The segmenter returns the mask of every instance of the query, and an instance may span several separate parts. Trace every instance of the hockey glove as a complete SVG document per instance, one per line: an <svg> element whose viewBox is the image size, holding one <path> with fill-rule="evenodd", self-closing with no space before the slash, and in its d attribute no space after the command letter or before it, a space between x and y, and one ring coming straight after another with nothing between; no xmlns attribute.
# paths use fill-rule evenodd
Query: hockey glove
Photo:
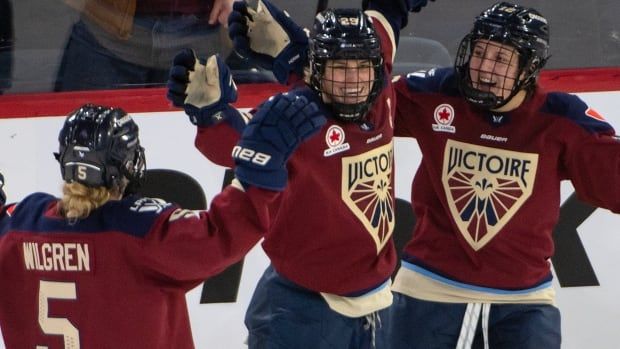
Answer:
<svg viewBox="0 0 620 349"><path fill-rule="evenodd" d="M422 8L426 6L428 2L428 0L406 0L406 2L407 8L409 12L420 12ZM434 2L436 0L429 0Z"/></svg>
<svg viewBox="0 0 620 349"><path fill-rule="evenodd" d="M183 107L193 124L199 126L210 126L225 119L226 111L233 108L228 104L237 101L237 89L227 65L216 55L211 56L206 62L197 59L193 49L185 49L175 56L167 84L167 97L176 107Z"/></svg>
<svg viewBox="0 0 620 349"><path fill-rule="evenodd" d="M0 172L0 207L4 206L4 205L6 202L6 195L3 189L4 183L4 178L2 174Z"/></svg>
<svg viewBox="0 0 620 349"><path fill-rule="evenodd" d="M305 140L319 131L326 121L314 102L310 102L304 97L286 93L276 95L263 104L245 128L238 143L233 149L232 155L236 164L235 175L245 186L251 185L270 190L280 191L285 188L288 175L286 167L287 160L294 150Z"/></svg>
<svg viewBox="0 0 620 349"><path fill-rule="evenodd" d="M233 11L228 18L229 34L236 52L244 58L252 60L264 69L271 70L280 83L286 84L291 73L296 73L299 77L303 77L303 70L308 62L308 35L304 29L292 21L289 15L266 0L259 0L256 10L249 8L245 1L238 1L233 4Z"/></svg>

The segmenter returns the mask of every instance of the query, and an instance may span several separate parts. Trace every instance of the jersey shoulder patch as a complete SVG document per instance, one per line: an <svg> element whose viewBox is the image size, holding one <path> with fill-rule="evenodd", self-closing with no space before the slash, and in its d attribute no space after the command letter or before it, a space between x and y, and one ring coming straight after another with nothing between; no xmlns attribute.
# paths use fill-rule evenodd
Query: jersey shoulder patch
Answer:
<svg viewBox="0 0 620 349"><path fill-rule="evenodd" d="M561 92L553 92L548 94L546 100L541 109L542 112L565 118L573 122L590 133L616 134L613 128L602 115L592 108L589 107L585 102L575 95Z"/></svg>
<svg viewBox="0 0 620 349"><path fill-rule="evenodd" d="M449 95L455 95L459 92L456 83L456 75L453 68L434 68L429 70L422 70L407 74L406 79L409 91L423 93L441 93Z"/></svg>
<svg viewBox="0 0 620 349"><path fill-rule="evenodd" d="M18 204L14 211L7 230L47 234L65 233L92 234L113 232L122 233L138 237L144 237L161 217L167 218L176 206L159 199L141 198L130 196L121 200L112 200L92 212L88 217L72 222L56 214L50 213L50 209L59 199L51 195L43 193L35 193L27 197Z"/></svg>
<svg viewBox="0 0 620 349"><path fill-rule="evenodd" d="M129 209L131 211L139 213L143 213L150 212L158 214L162 212L166 208L170 206L171 204L162 199L145 197L143 198L139 198L132 203Z"/></svg>
<svg viewBox="0 0 620 349"><path fill-rule="evenodd" d="M179 207L162 199L157 198L130 196L118 201L110 202L102 207L100 213L96 212L92 213L95 215L114 216L115 219L105 220L111 224L107 229L115 229L131 235L141 237L147 234L158 219L166 219L174 210Z"/></svg>

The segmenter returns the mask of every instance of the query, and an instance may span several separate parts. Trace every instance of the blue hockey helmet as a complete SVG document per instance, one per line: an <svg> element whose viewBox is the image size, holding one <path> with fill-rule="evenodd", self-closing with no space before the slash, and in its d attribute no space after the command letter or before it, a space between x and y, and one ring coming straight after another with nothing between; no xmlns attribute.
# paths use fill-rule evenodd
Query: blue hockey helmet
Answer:
<svg viewBox="0 0 620 349"><path fill-rule="evenodd" d="M372 104L379 94L384 84L384 76L383 63L379 38L368 16L358 9L327 9L316 16L310 37L309 56L311 70L310 85L320 95L328 95L332 101L329 103L336 118L345 121L360 121L365 117ZM326 66L329 60L369 60L375 77L370 81L372 85L369 90L359 96L367 95L364 100L352 104L335 102L333 97L338 95L333 91L325 91L321 82L325 79Z"/></svg>
<svg viewBox="0 0 620 349"><path fill-rule="evenodd" d="M60 165L62 177L67 182L78 182L89 187L104 187L108 188L119 187L123 178L137 184L143 180L146 168L144 150L140 145L138 136L139 130L137 125L123 109L87 104L68 115L59 135L59 152L54 154Z"/></svg>
<svg viewBox="0 0 620 349"><path fill-rule="evenodd" d="M455 63L455 67L459 76L459 86L466 99L472 103L487 108L497 108L506 104L521 89L532 88L535 84L540 71L549 58L549 28L547 20L538 12L534 9L506 2L501 2L493 5L476 17L473 28L469 34L464 37L459 46ZM519 55L517 78L510 92L507 97L498 96L492 93L479 90L473 86L470 74L470 63L474 48L479 40L485 40L502 45L507 45L515 49Z"/></svg>

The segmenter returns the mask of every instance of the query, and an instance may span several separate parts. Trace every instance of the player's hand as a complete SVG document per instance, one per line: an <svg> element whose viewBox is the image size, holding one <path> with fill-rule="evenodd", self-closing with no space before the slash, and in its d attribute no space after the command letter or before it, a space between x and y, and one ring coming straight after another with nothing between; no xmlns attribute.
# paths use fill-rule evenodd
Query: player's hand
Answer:
<svg viewBox="0 0 620 349"><path fill-rule="evenodd" d="M243 0L233 3L233 11L228 18L229 34L236 52L244 58L249 59L256 63L261 67L272 71L279 82L285 85L291 73L296 73L299 77L303 77L303 71L308 62L308 34L303 28L294 23L286 12L279 9L266 0L259 0L256 10L249 8Z"/></svg>
<svg viewBox="0 0 620 349"><path fill-rule="evenodd" d="M408 12L420 12L422 8L426 6L428 2L428 0L406 0ZM434 2L436 0L429 0Z"/></svg>
<svg viewBox="0 0 620 349"><path fill-rule="evenodd" d="M295 149L304 141L319 131L326 121L324 116L314 102L310 102L304 97L286 93L277 95L271 98L261 106L245 128L238 144L234 147L232 155L236 164L235 175L245 185L251 185L271 190L281 191L285 188L288 176L286 168L286 162Z"/></svg>
<svg viewBox="0 0 620 349"><path fill-rule="evenodd" d="M0 175L0 207L4 206L4 205L6 202L6 195L3 189L4 185L4 178L1 172Z"/></svg>
<svg viewBox="0 0 620 349"><path fill-rule="evenodd" d="M231 108L228 104L237 101L237 89L228 67L217 54L212 56L206 61L198 60L193 50L185 49L175 56L167 84L167 97L176 107L183 107L193 124L200 126L209 126L223 120L225 115L224 110Z"/></svg>

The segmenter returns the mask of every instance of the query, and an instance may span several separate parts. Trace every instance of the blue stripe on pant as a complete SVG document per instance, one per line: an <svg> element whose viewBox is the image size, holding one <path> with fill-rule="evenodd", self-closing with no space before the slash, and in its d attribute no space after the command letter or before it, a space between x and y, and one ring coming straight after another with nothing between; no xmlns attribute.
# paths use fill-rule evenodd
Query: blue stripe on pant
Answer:
<svg viewBox="0 0 620 349"><path fill-rule="evenodd" d="M413 298L394 292L394 303L389 309L388 321L391 325L387 330L388 347L392 349L455 349L458 340L467 304L431 302ZM561 327L560 312L556 307L545 304L492 304L489 317L489 349L559 349L561 342ZM483 338L479 322L472 348L484 348Z"/></svg>
<svg viewBox="0 0 620 349"><path fill-rule="evenodd" d="M248 343L250 349L368 349L372 347L372 332L365 317L357 318L350 318L331 310L319 293L305 289L281 277L270 265L259 281L246 314L245 323L249 333ZM376 338L375 343L377 349L384 349L388 348L381 343L384 337L381 332L385 327L385 322L383 326L376 325ZM380 315L387 316L385 309Z"/></svg>

